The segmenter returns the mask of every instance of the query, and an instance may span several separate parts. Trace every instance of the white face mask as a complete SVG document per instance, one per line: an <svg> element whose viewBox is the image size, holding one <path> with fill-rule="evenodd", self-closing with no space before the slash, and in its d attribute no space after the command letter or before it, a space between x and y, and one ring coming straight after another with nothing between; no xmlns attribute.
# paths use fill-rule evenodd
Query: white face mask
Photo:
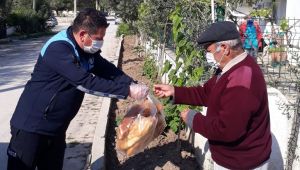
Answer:
<svg viewBox="0 0 300 170"><path fill-rule="evenodd" d="M83 46L84 48L83 50L88 53L93 54L100 50L102 48L103 44L103 40L95 40L91 39L92 41L92 42L91 46ZM90 35L89 37L91 38Z"/></svg>
<svg viewBox="0 0 300 170"><path fill-rule="evenodd" d="M206 54L206 59L209 65L213 66L217 64L217 63L214 57L214 53L208 52Z"/></svg>
<svg viewBox="0 0 300 170"><path fill-rule="evenodd" d="M214 53L210 52L208 52L206 53L206 57L208 64L214 68L218 68L219 67L222 60L225 55L225 52L217 63L216 59L215 61L214 55L215 53L220 51L220 47L219 45Z"/></svg>

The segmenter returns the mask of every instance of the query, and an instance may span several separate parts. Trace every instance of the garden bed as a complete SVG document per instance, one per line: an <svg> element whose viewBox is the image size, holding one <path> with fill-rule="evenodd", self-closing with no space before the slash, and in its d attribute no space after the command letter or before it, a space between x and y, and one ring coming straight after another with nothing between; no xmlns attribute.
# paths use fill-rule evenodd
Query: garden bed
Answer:
<svg viewBox="0 0 300 170"><path fill-rule="evenodd" d="M126 112L127 109L134 101L128 98L128 100L119 100L113 99L112 102L110 111L106 136L105 152L106 158L106 163L105 165L106 169L144 169L157 169L172 170L183 169L188 170L201 169L197 163L193 153L193 147L188 141L184 131L180 131L180 139L176 140L178 135L170 130L165 130L160 136L150 143L148 147L142 152L129 158L115 151L116 126L116 120L123 116ZM119 67L126 73L140 82L143 82L150 86L151 82L146 77L142 75L142 71L145 57L140 57L134 52L134 47L136 43L136 36L127 36L124 38L123 51L119 63Z"/></svg>

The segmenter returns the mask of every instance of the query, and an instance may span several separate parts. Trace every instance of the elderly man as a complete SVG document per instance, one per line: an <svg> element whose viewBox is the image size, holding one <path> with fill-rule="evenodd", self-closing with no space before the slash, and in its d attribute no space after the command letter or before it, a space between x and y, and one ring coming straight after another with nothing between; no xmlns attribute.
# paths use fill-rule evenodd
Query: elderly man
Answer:
<svg viewBox="0 0 300 170"><path fill-rule="evenodd" d="M198 43L206 49L206 56L208 60L213 60L218 69L215 75L202 86L192 87L179 87L160 84L154 85L154 93L160 97L173 97L174 104L184 104L202 106L207 106L207 114L203 115L199 111L186 109L182 112L181 116L185 123L197 133L201 134L208 139L213 160L215 161L214 169L267 169L271 150L271 140L270 123L266 85L261 71L254 59L245 52L238 32L234 23L226 21L214 23L204 32L200 36Z"/></svg>
<svg viewBox="0 0 300 170"><path fill-rule="evenodd" d="M100 54L106 30L109 25L104 15L95 9L88 8L81 11L75 19L72 26L67 29L60 32L47 41L41 50L31 77L24 89L11 120L11 131L12 137L7 151L8 157L8 170L33 170L37 168L45 170L58 170L62 169L65 149L65 134L70 122L76 115L82 103L85 93L107 97L124 99L129 96L135 99L145 98L148 92L148 87L141 84L135 84L134 80L105 59Z"/></svg>

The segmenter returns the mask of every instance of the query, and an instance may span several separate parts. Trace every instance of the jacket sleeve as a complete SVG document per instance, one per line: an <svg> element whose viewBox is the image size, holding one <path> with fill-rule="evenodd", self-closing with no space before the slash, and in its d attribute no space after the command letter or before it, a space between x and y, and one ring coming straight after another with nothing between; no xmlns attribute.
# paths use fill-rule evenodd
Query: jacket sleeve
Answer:
<svg viewBox="0 0 300 170"><path fill-rule="evenodd" d="M260 101L252 94L251 94L249 90L243 87L234 87L226 90L220 98L220 103L221 109L218 110L217 116L205 116L200 113L195 114L193 120L193 124L192 126L195 132L199 133L210 140L226 142L231 142L235 141L240 138L245 134L247 130L247 126L249 126L249 121L251 117L251 114L255 113L259 107Z"/></svg>
<svg viewBox="0 0 300 170"><path fill-rule="evenodd" d="M77 89L90 94L107 97L118 98L124 99L128 96L129 92L129 85L127 84L109 79L105 76L95 75L86 71L86 70L74 62L74 57L72 46L64 42L54 42L49 45L43 57L42 61L51 69L61 76L67 81L71 84L75 86ZM107 70L107 72L113 71L115 70Z"/></svg>
<svg viewBox="0 0 300 170"><path fill-rule="evenodd" d="M197 106L207 106L207 100L208 102L210 92L212 87L215 83L216 79L216 77L213 77L213 78L207 81L203 86L191 87L175 87L174 104L185 104Z"/></svg>
<svg viewBox="0 0 300 170"><path fill-rule="evenodd" d="M111 80L115 82L127 84L130 84L135 81L134 80L123 72L123 71L119 69L113 64L105 59L100 55L99 55L94 58L94 67L91 72L97 76L102 77L106 79Z"/></svg>

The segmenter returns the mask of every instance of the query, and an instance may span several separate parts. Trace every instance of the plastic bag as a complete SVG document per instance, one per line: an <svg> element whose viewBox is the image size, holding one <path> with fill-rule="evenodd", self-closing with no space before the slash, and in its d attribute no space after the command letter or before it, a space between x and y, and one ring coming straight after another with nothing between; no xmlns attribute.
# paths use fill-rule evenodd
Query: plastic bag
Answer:
<svg viewBox="0 0 300 170"><path fill-rule="evenodd" d="M139 152L143 151L146 146L153 140L161 134L166 126L165 118L163 113L163 109L162 105L157 99L150 95L148 95L147 99L141 101L131 106L128 110L117 129L116 149L121 152L127 155L127 156L131 156Z"/></svg>

